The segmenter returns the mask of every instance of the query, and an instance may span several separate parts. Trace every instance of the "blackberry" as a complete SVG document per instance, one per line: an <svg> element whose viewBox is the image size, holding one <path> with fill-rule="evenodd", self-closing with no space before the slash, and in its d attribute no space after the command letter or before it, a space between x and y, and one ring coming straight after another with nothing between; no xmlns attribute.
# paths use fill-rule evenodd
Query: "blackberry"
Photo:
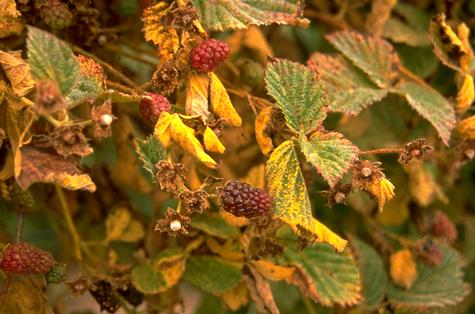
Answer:
<svg viewBox="0 0 475 314"><path fill-rule="evenodd" d="M45 278L46 279L48 284L58 284L63 282L67 279L66 272L66 264L57 263L46 273Z"/></svg>
<svg viewBox="0 0 475 314"><path fill-rule="evenodd" d="M12 273L28 275L29 274L44 274L48 272L55 263L51 254L27 243L17 243L15 244L10 244L5 248L3 257L0 263L0 267L3 271Z"/></svg>
<svg viewBox="0 0 475 314"><path fill-rule="evenodd" d="M117 291L127 302L133 306L137 306L141 304L142 303L144 299L144 295L140 292L131 284L129 284L126 289L118 289Z"/></svg>
<svg viewBox="0 0 475 314"><path fill-rule="evenodd" d="M237 181L228 181L224 187L222 194L222 204L225 211L229 212L235 216L240 217L252 218L265 216L270 208L271 201L267 192L259 188L252 187L251 185Z"/></svg>
<svg viewBox="0 0 475 314"><path fill-rule="evenodd" d="M112 285L108 282L104 280L98 280L93 283L93 287L88 290L98 303L100 305L101 311L105 310L109 313L114 313L118 310L120 306L120 302L118 298L113 289Z"/></svg>
<svg viewBox="0 0 475 314"><path fill-rule="evenodd" d="M214 39L209 39L204 41L193 49L190 55L190 59L192 68L200 72L210 72L214 70L219 64L229 56L229 49L228 45L224 42Z"/></svg>
<svg viewBox="0 0 475 314"><path fill-rule="evenodd" d="M146 96L141 98L139 105L139 110L142 117L146 122L153 126L155 125L158 120L161 113L165 111L170 113L171 109L171 105L167 98L161 95L153 93L147 93Z"/></svg>

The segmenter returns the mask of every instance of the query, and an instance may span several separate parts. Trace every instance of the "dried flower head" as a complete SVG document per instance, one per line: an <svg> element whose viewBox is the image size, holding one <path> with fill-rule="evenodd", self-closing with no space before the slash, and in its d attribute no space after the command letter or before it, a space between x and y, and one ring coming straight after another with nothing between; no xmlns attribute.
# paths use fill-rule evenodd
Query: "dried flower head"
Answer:
<svg viewBox="0 0 475 314"><path fill-rule="evenodd" d="M424 139L418 139L413 141L412 141L404 145L404 150L400 155L398 161L402 164L407 164L412 160L422 161L424 159L426 151L434 149L429 145L426 145L426 140Z"/></svg>
<svg viewBox="0 0 475 314"><path fill-rule="evenodd" d="M207 207L207 199L208 195L205 191L201 190L195 191L184 191L180 193L179 197L182 202L183 209L188 213L196 212L201 214Z"/></svg>
<svg viewBox="0 0 475 314"><path fill-rule="evenodd" d="M158 231L162 233L166 233L170 236L176 236L181 235L188 234L188 229L191 222L190 216L183 215L176 211L171 208L168 208L166 213L165 218L157 220L156 226L155 227L155 231Z"/></svg>
<svg viewBox="0 0 475 314"><path fill-rule="evenodd" d="M92 284L88 278L84 276L83 276L78 279L72 282L68 282L66 283L68 287L71 296L76 297L83 295L86 291L88 291L92 285Z"/></svg>
<svg viewBox="0 0 475 314"><path fill-rule="evenodd" d="M190 2L189 2L184 5L177 8L171 10L162 18L162 22L164 25L171 26L179 32L188 31L193 31L195 28L194 21L198 19L198 14Z"/></svg>
<svg viewBox="0 0 475 314"><path fill-rule="evenodd" d="M58 153L64 157L75 155L82 157L86 156L92 153L93 151L92 147L88 145L88 140L83 133L83 126L77 125L72 125L70 126L62 126L55 129L50 135L50 139L53 147Z"/></svg>
<svg viewBox="0 0 475 314"><path fill-rule="evenodd" d="M368 160L357 160L354 164L352 168L353 172L352 186L356 189L361 189L365 187L369 183L375 182L381 180L384 176L383 171L382 173L381 163Z"/></svg>
<svg viewBox="0 0 475 314"><path fill-rule="evenodd" d="M66 102L56 82L48 80L43 80L36 83L35 109L38 113L44 115L48 115L56 112L62 109L66 109Z"/></svg>
<svg viewBox="0 0 475 314"><path fill-rule="evenodd" d="M161 189L168 192L174 192L178 189L178 185L185 180L185 176L186 170L182 164L175 164L165 161L159 161L155 166L157 170L156 177L157 182L159 182Z"/></svg>
<svg viewBox="0 0 475 314"><path fill-rule="evenodd" d="M172 93L178 86L180 79L181 75L181 71L173 64L170 62L162 65L159 69L154 72L151 82L152 82L152 89L153 91L166 96Z"/></svg>
<svg viewBox="0 0 475 314"><path fill-rule="evenodd" d="M350 184L343 184L340 182L333 187L328 190L324 191L321 192L322 196L326 199L326 204L328 207L332 207L333 205L343 203L348 195L352 192L352 185Z"/></svg>
<svg viewBox="0 0 475 314"><path fill-rule="evenodd" d="M91 118L93 122L93 134L96 139L101 139L112 135L111 128L112 121L117 118L112 114L112 104L110 100L108 100L101 104L102 105L95 106L91 108Z"/></svg>

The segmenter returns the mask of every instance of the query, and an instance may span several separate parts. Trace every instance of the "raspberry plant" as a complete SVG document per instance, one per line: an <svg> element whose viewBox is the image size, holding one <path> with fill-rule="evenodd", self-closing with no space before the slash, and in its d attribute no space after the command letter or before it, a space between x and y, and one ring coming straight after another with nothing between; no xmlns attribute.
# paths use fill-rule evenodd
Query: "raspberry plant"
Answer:
<svg viewBox="0 0 475 314"><path fill-rule="evenodd" d="M0 313L74 313L78 312L167 313L469 313L474 312L475 208L471 196L474 192L475 120L473 113L475 64L470 30L475 24L474 1L374 0L370 1L220 0L115 1L53 0L0 0L0 233Z"/></svg>

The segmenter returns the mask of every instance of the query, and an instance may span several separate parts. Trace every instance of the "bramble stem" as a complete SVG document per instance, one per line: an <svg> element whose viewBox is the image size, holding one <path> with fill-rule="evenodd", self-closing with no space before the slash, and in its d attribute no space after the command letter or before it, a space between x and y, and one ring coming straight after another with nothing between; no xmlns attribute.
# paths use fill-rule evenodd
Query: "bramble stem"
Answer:
<svg viewBox="0 0 475 314"><path fill-rule="evenodd" d="M82 255L81 251L80 238L76 228L73 221L64 193L60 187L57 184L55 187L60 203L61 207L66 223L67 227L72 239L74 247L75 256L78 261L82 261Z"/></svg>
<svg viewBox="0 0 475 314"><path fill-rule="evenodd" d="M18 215L16 229L16 237L15 239L16 243L20 243L21 242L22 232L24 221L24 215L23 206L21 206L19 210Z"/></svg>
<svg viewBox="0 0 475 314"><path fill-rule="evenodd" d="M119 83L108 80L106 80L106 85L109 87L111 87L118 90L122 92L125 92L129 94L136 94L135 90L133 90L133 89L123 85Z"/></svg>
<svg viewBox="0 0 475 314"><path fill-rule="evenodd" d="M399 154L405 151L401 148L382 148L384 149L379 149L364 151L360 152L359 155L367 155L384 154Z"/></svg>

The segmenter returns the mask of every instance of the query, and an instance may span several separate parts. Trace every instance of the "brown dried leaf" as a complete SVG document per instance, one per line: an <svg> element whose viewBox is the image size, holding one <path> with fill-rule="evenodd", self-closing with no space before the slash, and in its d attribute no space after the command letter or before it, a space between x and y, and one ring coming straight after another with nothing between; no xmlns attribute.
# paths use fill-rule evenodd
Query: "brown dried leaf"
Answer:
<svg viewBox="0 0 475 314"><path fill-rule="evenodd" d="M256 270L251 266L247 268L246 267L243 277L249 291L249 294L252 301L255 302L257 309L260 313L279 314L280 312L274 300L269 282Z"/></svg>
<svg viewBox="0 0 475 314"><path fill-rule="evenodd" d="M17 159L19 167L16 173L16 178L21 188L26 189L32 184L36 182L51 183L57 184L62 187L71 190L83 189L93 193L97 188L88 175L82 173L77 167L77 160L73 159L66 159L59 155L51 149L42 149L36 148L31 144L20 147L20 154Z"/></svg>
<svg viewBox="0 0 475 314"><path fill-rule="evenodd" d="M417 267L411 252L407 249L403 249L394 253L390 257L390 274L393 281L397 284L405 288L409 289L417 277Z"/></svg>
<svg viewBox="0 0 475 314"><path fill-rule="evenodd" d="M372 2L371 13L367 18L365 26L366 30L376 36L380 36L384 25L391 15L391 11L396 4L398 0L376 0Z"/></svg>
<svg viewBox="0 0 475 314"><path fill-rule="evenodd" d="M20 13L17 9L16 5L14 0L2 0L0 3L0 38L4 38L13 34L19 34L23 28L23 25L19 19Z"/></svg>
<svg viewBox="0 0 475 314"><path fill-rule="evenodd" d="M210 119L212 115L209 110L209 102L208 104L209 93L210 79L209 74L191 74L188 78L186 86L186 94L185 111L187 115L200 115L206 120Z"/></svg>
<svg viewBox="0 0 475 314"><path fill-rule="evenodd" d="M30 72L30 68L28 63L22 59L21 55L21 51L14 51L8 52L0 51L0 64L9 79L12 86L14 92L19 96L24 96L30 92L34 87L34 82Z"/></svg>

